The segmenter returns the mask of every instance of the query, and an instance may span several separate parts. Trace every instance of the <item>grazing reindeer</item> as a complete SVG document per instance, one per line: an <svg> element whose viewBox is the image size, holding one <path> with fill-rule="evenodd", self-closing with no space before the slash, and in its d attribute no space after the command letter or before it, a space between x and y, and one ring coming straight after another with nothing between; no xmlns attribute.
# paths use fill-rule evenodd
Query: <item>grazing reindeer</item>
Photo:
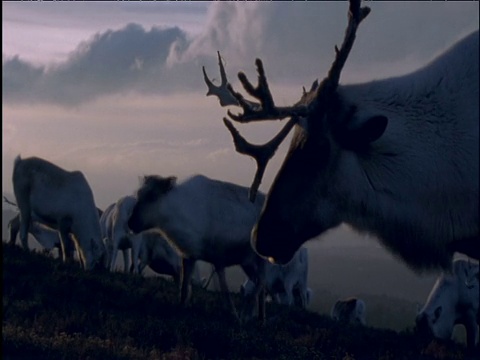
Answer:
<svg viewBox="0 0 480 360"><path fill-rule="evenodd" d="M308 252L307 248L303 247L298 250L293 258L288 264L282 265L272 264L267 262L265 265L265 281L266 291L276 303L292 306L297 305L304 308L309 304L312 290L307 287L308 273ZM248 296L254 288L254 284L251 280L248 279L241 285L240 292L243 296Z"/></svg>
<svg viewBox="0 0 480 360"><path fill-rule="evenodd" d="M132 196L123 196L114 203L108 206L100 218L100 221L102 236L105 242L108 253L110 271L115 271L115 269L117 254L120 249L123 253L124 267L124 272L128 272L130 268L130 249L132 248L131 239L131 232L127 224L129 218L136 202L136 198Z"/></svg>
<svg viewBox="0 0 480 360"><path fill-rule="evenodd" d="M254 157L257 162L257 170L249 198L254 199L267 163L290 130L295 128L288 153L270 188L260 217L252 233L252 245L259 254L275 262L286 264L303 243L345 222L356 229L376 236L383 245L413 269L421 270L450 268L454 252L458 251L476 259L480 258L479 229L479 141L479 30L467 36L425 67L406 75L354 85L339 85L340 74L355 40L357 27L370 11L357 0L350 3L348 24L344 40L326 77L320 84L314 83L294 106L279 107L274 104L261 60L256 60L259 84L255 88L241 72L238 76L245 90L259 102L245 100L227 81L220 55L219 60L222 82L220 86L214 86L203 71L210 94L218 96L222 105L239 105L244 111L240 115L228 114L234 121L245 122L290 118L278 135L264 146L249 144L225 117L224 123L232 134L237 151Z"/></svg>
<svg viewBox="0 0 480 360"><path fill-rule="evenodd" d="M132 263L133 273L141 274L147 265L157 274L172 276L175 283L180 286L182 266L182 261L181 256L177 252L162 235L162 233L156 229L150 229L131 236L132 252ZM197 266L195 266L193 271L192 284L199 286L203 286Z"/></svg>
<svg viewBox="0 0 480 360"><path fill-rule="evenodd" d="M353 297L351 298L336 301L331 310L331 318L343 324L357 324L366 325L366 306L363 300Z"/></svg>
<svg viewBox="0 0 480 360"><path fill-rule="evenodd" d="M137 201L128 224L135 233L157 227L182 256L182 270L180 296L180 304L185 304L191 296L190 281L195 263L199 259L214 264L220 282L221 290L232 312L237 316L236 310L229 292L225 277L225 268L234 265L240 265L245 273L255 284L255 288L250 297L245 300L247 309L242 315L243 321L254 315L256 301L259 306L259 318L264 321L264 260L253 251L250 244L250 232L258 217L264 198L262 194L254 203L249 202L247 196L248 189L234 184L210 179L204 176L196 175L177 185L175 177L162 177L154 175L144 177L143 183L136 193Z"/></svg>
<svg viewBox="0 0 480 360"><path fill-rule="evenodd" d="M416 319L417 328L422 332L427 332L440 339L447 340L451 338L454 326L458 324L464 325L466 329L468 348L473 349L476 341L480 319L479 292L479 265L463 259L458 259L453 262L453 272L444 272L437 279L430 293L424 306L418 313Z"/></svg>
<svg viewBox="0 0 480 360"><path fill-rule="evenodd" d="M94 268L97 264L103 265L105 250L102 240L101 235L98 211L95 205L92 191L84 175L79 171L67 171L43 159L36 157L22 159L18 155L14 163L12 180L14 192L20 213L20 238L23 246L27 248L27 240L28 232L32 222L38 222L59 231L63 260L73 257L73 247L69 237L71 233L82 266L87 270Z"/></svg>
<svg viewBox="0 0 480 360"><path fill-rule="evenodd" d="M32 222L29 228L29 232L46 251L49 251L58 248L61 252L61 243L60 236L59 232L43 224L36 222ZM20 214L16 214L8 223L9 240L9 244L14 245L19 231L20 231ZM101 210L97 208L100 217L102 213ZM23 248L28 248L28 245L22 244ZM70 241L73 241L70 233L69 237Z"/></svg>

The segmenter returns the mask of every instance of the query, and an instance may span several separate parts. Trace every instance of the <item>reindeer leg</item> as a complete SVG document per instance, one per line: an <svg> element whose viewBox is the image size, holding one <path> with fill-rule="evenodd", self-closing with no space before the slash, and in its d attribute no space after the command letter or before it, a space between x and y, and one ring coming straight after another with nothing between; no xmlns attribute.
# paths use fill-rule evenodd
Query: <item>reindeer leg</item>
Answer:
<svg viewBox="0 0 480 360"><path fill-rule="evenodd" d="M190 299L191 295L191 279L194 267L196 260L189 258L182 258L182 269L180 283L180 301L181 305L185 305Z"/></svg>
<svg viewBox="0 0 480 360"><path fill-rule="evenodd" d="M111 257L110 261L110 271L114 272L115 271L115 267L118 250L118 244L113 239L113 245Z"/></svg>
<svg viewBox="0 0 480 360"><path fill-rule="evenodd" d="M255 287L253 293L246 300L246 308L244 316L243 315L244 320L248 320L254 316L255 310L256 305L257 307L258 319L263 325L265 321L265 264L263 259L258 258L256 262L256 266L248 265L242 265L242 269L249 278L251 280L255 283Z"/></svg>
<svg viewBox="0 0 480 360"><path fill-rule="evenodd" d="M478 330L477 331L477 326L476 319L474 314L470 314L473 316L470 316L466 317L464 326L465 326L466 331L467 343L467 347L469 350L473 350L475 346L476 339Z"/></svg>
<svg viewBox="0 0 480 360"><path fill-rule="evenodd" d="M129 249L125 249L127 250L122 250L123 257L124 263L124 268L123 272L127 273L129 272L130 258L130 254Z"/></svg>
<svg viewBox="0 0 480 360"><path fill-rule="evenodd" d="M140 248L143 244L143 240L136 239L136 241L132 241L131 256L131 271L135 274L141 274L139 267L141 250Z"/></svg>
<svg viewBox="0 0 480 360"><path fill-rule="evenodd" d="M20 237L21 243L23 248L27 250L28 248L28 235L31 219L30 214L30 210L29 208L25 211L20 211Z"/></svg>
<svg viewBox="0 0 480 360"><path fill-rule="evenodd" d="M10 245L14 245L20 228L20 215L17 215L9 221L8 225L9 239L9 243Z"/></svg>
<svg viewBox="0 0 480 360"><path fill-rule="evenodd" d="M64 262L73 261L74 255L73 257L74 245L72 240L70 237L71 221L62 220L59 225L60 241L62 253L62 258ZM78 255L81 262L82 262L82 255L79 253Z"/></svg>
<svg viewBox="0 0 480 360"><path fill-rule="evenodd" d="M232 298L227 285L225 274L225 270L222 266L222 268L215 267L219 281L220 285L220 288L225 300L235 319L239 320L239 316L238 315Z"/></svg>

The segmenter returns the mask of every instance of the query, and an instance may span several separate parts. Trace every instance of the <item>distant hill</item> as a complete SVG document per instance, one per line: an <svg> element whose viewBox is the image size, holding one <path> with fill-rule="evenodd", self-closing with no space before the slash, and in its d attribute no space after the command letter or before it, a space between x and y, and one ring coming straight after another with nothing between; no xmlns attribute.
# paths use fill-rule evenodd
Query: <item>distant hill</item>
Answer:
<svg viewBox="0 0 480 360"><path fill-rule="evenodd" d="M240 325L225 308L220 294L194 287L192 304L184 308L178 305L177 290L173 282L156 277L145 278L135 275L105 272L84 272L75 264L64 264L57 260L38 253L26 251L17 246L3 245L3 286L2 359L132 359L258 359L353 359L358 360L403 359L424 360L437 359L466 360L465 347L452 342L444 343L420 338L411 332L398 332L358 326L341 326L325 316L303 310L267 303L267 323L263 327L255 321ZM233 295L237 308L242 306L241 297Z"/></svg>

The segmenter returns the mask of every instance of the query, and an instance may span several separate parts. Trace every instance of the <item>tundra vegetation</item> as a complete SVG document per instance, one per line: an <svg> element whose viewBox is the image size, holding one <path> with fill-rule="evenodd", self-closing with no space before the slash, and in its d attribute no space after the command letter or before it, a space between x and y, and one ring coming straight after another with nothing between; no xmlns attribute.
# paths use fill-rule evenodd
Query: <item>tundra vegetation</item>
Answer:
<svg viewBox="0 0 480 360"><path fill-rule="evenodd" d="M187 308L178 304L178 290L174 283L159 277L144 277L130 274L106 272L85 272L73 263L64 263L59 259L3 242L3 291L2 358L70 359L307 359L469 359L464 345L451 341L441 342L417 336L413 328L399 331L339 324L330 319L327 313L321 315L308 310L271 303L267 304L267 323L263 327L255 321L241 326L228 315L228 310L221 306L223 299L219 293L193 286L194 300ZM241 297L234 293L233 300L239 304ZM414 315L416 310L408 309Z"/></svg>

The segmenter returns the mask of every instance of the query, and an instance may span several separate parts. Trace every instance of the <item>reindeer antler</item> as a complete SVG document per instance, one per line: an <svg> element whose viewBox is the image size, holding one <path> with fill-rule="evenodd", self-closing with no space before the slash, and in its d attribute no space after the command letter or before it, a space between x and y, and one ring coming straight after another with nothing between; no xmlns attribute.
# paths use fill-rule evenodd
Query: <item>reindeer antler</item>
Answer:
<svg viewBox="0 0 480 360"><path fill-rule="evenodd" d="M367 17L371 10L369 7L360 7L361 0L350 0L348 16L348 23L343 42L340 49L335 45L335 51L336 55L334 60L328 73L327 79L333 88L330 90L334 90L338 85L341 72L345 64L349 54L353 46L354 41L356 37L356 31L360 23Z"/></svg>
<svg viewBox="0 0 480 360"><path fill-rule="evenodd" d="M215 86L212 82L208 77L204 66L202 66L202 70L204 75L204 80L207 85L208 89L206 96L214 95L218 97L220 104L222 107L230 105L239 105L236 99L230 92L227 87L228 82L220 53L218 50L218 60L220 71L221 79L221 83L219 86Z"/></svg>
<svg viewBox="0 0 480 360"><path fill-rule="evenodd" d="M251 156L256 160L257 168L251 187L250 186L249 198L251 202L255 201L257 191L261 183L262 178L269 160L272 158L279 146L283 141L297 121L297 118L292 117L277 135L270 141L262 145L257 145L249 143L240 135L238 131L229 120L225 118L223 119L224 123L232 135L236 151L243 154Z"/></svg>
<svg viewBox="0 0 480 360"><path fill-rule="evenodd" d="M239 79L245 89L250 95L259 100L259 102L255 102L245 99L240 93L236 92L228 81L220 53L218 51L218 56L221 79L221 84L217 87L211 82L203 66L204 79L208 89L207 96L212 95L217 96L222 106L235 105L239 106L243 109L243 113L235 115L229 111L227 111L229 117L237 122L246 123L254 121L275 120L291 117L290 120L274 138L265 144L261 145L257 145L249 143L240 135L238 131L228 119L224 118L224 123L232 135L237 152L251 156L256 160L257 166L257 170L252 184L250 188L249 198L253 202L255 198L268 162L275 153L278 147L288 134L291 129L295 124L299 116L307 115L307 107L302 104L290 107L276 107L267 82L263 65L261 60L257 58L256 63L258 75L258 85L254 87L243 72L238 73ZM314 82L312 89L316 86Z"/></svg>
<svg viewBox="0 0 480 360"><path fill-rule="evenodd" d="M247 93L261 102L255 107L250 106L250 102L246 101L241 94L234 91L229 83L228 88L229 90L237 100L243 110L243 113L235 115L228 111L229 117L238 122L245 123L254 121L275 120L279 120L288 117L295 117L307 115L307 107L302 104L286 107L279 107L275 106L271 92L268 85L262 61L256 58L256 64L258 75L258 85L254 87L243 72L239 72L238 77Z"/></svg>
<svg viewBox="0 0 480 360"><path fill-rule="evenodd" d="M257 168L253 182L250 188L249 200L254 201L268 162L275 153L281 143L300 117L307 117L317 105L323 104L335 90L339 82L340 75L354 42L358 25L371 12L369 7L360 7L360 0L350 0L348 25L341 48L335 47L336 56L327 76L319 86L316 80L308 93L304 87L302 98L295 105L287 107L276 107L266 77L262 61L256 58L256 65L258 76L258 85L254 87L243 72L239 72L238 77L245 90L249 95L258 100L258 102L247 100L239 93L234 90L227 79L220 53L218 55L221 78L221 86L215 86L209 79L203 66L204 79L209 89L207 95L215 95L219 98L221 106L234 105L240 106L244 112L236 115L227 110L228 116L235 121L243 123L268 120L279 120L290 117L287 123L273 139L262 145L255 145L248 142L240 135L238 131L228 119L224 118L224 123L231 133L237 152L251 156L256 160Z"/></svg>

